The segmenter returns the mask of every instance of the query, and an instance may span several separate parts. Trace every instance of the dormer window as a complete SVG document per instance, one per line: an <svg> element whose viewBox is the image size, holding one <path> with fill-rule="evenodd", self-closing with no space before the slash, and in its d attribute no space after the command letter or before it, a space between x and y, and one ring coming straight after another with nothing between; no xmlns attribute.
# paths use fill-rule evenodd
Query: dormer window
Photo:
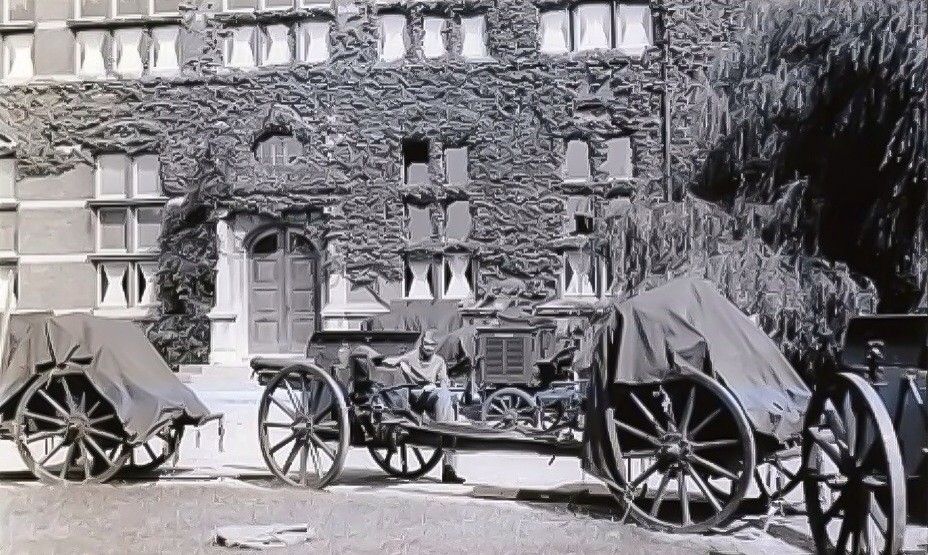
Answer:
<svg viewBox="0 0 928 555"><path fill-rule="evenodd" d="M304 155L302 144L291 135L279 134L272 134L264 137L255 145L255 155L258 161L264 164L278 166L291 165L298 162Z"/></svg>

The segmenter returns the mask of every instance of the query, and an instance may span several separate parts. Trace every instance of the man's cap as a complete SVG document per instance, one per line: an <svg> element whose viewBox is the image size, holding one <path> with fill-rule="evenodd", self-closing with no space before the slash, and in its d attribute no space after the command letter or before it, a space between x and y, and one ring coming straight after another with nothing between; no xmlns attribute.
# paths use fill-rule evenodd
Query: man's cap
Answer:
<svg viewBox="0 0 928 555"><path fill-rule="evenodd" d="M422 342L423 344L434 345L438 345L437 335L437 331L433 329L429 329L423 333Z"/></svg>

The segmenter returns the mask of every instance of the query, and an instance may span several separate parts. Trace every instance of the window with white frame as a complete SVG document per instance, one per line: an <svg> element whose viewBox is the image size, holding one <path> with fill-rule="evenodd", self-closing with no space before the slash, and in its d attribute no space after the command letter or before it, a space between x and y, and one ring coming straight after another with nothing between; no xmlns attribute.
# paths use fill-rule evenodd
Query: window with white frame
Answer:
<svg viewBox="0 0 928 555"><path fill-rule="evenodd" d="M291 9L295 7L301 8L326 7L331 5L331 0L223 0L222 7L224 11L237 12L245 12L259 10L278 10Z"/></svg>
<svg viewBox="0 0 928 555"><path fill-rule="evenodd" d="M258 55L259 49L257 44L259 35L258 27L254 26L238 26L230 29L229 35L225 38L224 53L224 66L232 68L248 68L255 67L259 64Z"/></svg>
<svg viewBox="0 0 928 555"><path fill-rule="evenodd" d="M633 177L633 157L630 137L618 137L610 139L606 142L607 150L605 163L602 168L610 179L628 179Z"/></svg>
<svg viewBox="0 0 928 555"><path fill-rule="evenodd" d="M446 19L439 17L426 16L423 21L423 33L422 42L423 56L427 58L439 58L445 55L447 51L445 39Z"/></svg>
<svg viewBox="0 0 928 555"><path fill-rule="evenodd" d="M113 0L75 0L75 16L80 19L102 19L112 17L115 13Z"/></svg>
<svg viewBox="0 0 928 555"><path fill-rule="evenodd" d="M9 309L15 309L16 305L16 301L19 295L18 270L16 263L0 263L0 312ZM12 307L6 304L12 299Z"/></svg>
<svg viewBox="0 0 928 555"><path fill-rule="evenodd" d="M16 159L12 157L2 157L0 160L0 199L13 199L16 177L16 172L17 168Z"/></svg>
<svg viewBox="0 0 928 555"><path fill-rule="evenodd" d="M564 175L565 179L573 181L585 181L589 179L590 175L590 169L589 146L585 141L579 140L571 140L567 142L566 151L566 156L564 170Z"/></svg>
<svg viewBox="0 0 928 555"><path fill-rule="evenodd" d="M35 15L35 4L36 0L0 0L0 9L2 9L2 14L0 14L0 23L21 23L25 22L30 23L34 21Z"/></svg>
<svg viewBox="0 0 928 555"><path fill-rule="evenodd" d="M429 173L430 145L427 140L405 140L402 142L403 168L403 179L404 183L413 185L429 183Z"/></svg>
<svg viewBox="0 0 928 555"><path fill-rule="evenodd" d="M445 171L447 183L453 185L465 185L469 181L468 156L468 151L467 147L459 147L455 148L447 148L444 153L445 163Z"/></svg>
<svg viewBox="0 0 928 555"><path fill-rule="evenodd" d="M433 229L430 209L426 206L419 206L412 204L405 204L406 220L406 230L409 241L413 243L425 241L431 238Z"/></svg>
<svg viewBox="0 0 928 555"><path fill-rule="evenodd" d="M33 77L34 73L33 51L34 43L34 35L30 33L0 34L0 44L2 46L2 77L9 81L24 81Z"/></svg>
<svg viewBox="0 0 928 555"><path fill-rule="evenodd" d="M178 15L180 0L73 0L75 17L79 19L89 19L93 20L113 18L128 18L148 16ZM7 0L11 2L22 2L26 0Z"/></svg>
<svg viewBox="0 0 928 555"><path fill-rule="evenodd" d="M160 184L158 155L144 154L131 157L124 154L104 154L98 156L96 162L95 183L97 203L94 207L96 226L96 261L98 273L98 285L97 304L99 308L127 308L151 305L154 301L154 280L157 267L156 258L165 202Z"/></svg>
<svg viewBox="0 0 928 555"><path fill-rule="evenodd" d="M171 25L154 27L150 29L139 27L128 27L111 30L90 30L80 31L75 34L75 73L80 77L90 79L106 78L110 73L123 78L138 78L145 74L160 75L176 74L179 70L179 27Z"/></svg>
<svg viewBox="0 0 928 555"><path fill-rule="evenodd" d="M406 25L407 23L405 15L385 13L380 15L379 20L379 55L381 60L389 62L404 59L407 47L406 42Z"/></svg>
<svg viewBox="0 0 928 555"><path fill-rule="evenodd" d="M540 11L539 16L538 39L540 52L547 54L562 54L572 51L586 51L614 49L631 56L641 56L645 50L653 44L653 20L649 5L644 2L584 2L575 5L569 10L561 9Z"/></svg>
<svg viewBox="0 0 928 555"><path fill-rule="evenodd" d="M486 34L486 18L482 15L476 15L461 18L461 31L462 35L461 50L462 57L470 59L480 59L488 57Z"/></svg>
<svg viewBox="0 0 928 555"><path fill-rule="evenodd" d="M302 144L294 137L290 135L275 135L264 136L255 146L255 155L260 163L276 166L281 166L290 165L298 162L304 156L304 150Z"/></svg>
<svg viewBox="0 0 928 555"><path fill-rule="evenodd" d="M562 297L593 297L597 295L598 268L594 256L586 250L579 249L577 250L569 250L563 253L562 266Z"/></svg>
<svg viewBox="0 0 928 555"><path fill-rule="evenodd" d="M549 54L563 54L570 51L570 19L567 10L553 10L540 13L539 20L539 48L542 53Z"/></svg>
<svg viewBox="0 0 928 555"><path fill-rule="evenodd" d="M445 223L444 236L446 240L457 241L466 241L470 236L473 222L471 211L470 202L465 200L458 200L448 204L445 211Z"/></svg>
<svg viewBox="0 0 928 555"><path fill-rule="evenodd" d="M475 270L470 253L449 253L444 255L442 261L443 273L442 299L466 299L474 297L474 288Z"/></svg>
<svg viewBox="0 0 928 555"><path fill-rule="evenodd" d="M296 26L297 42L297 60L301 62L316 63L327 61L329 57L330 49L330 23L327 21L316 21L311 20L301 22Z"/></svg>
<svg viewBox="0 0 928 555"><path fill-rule="evenodd" d="M406 257L404 263L404 298L412 300L431 300L435 298L434 290L433 267L433 262L430 258L424 257Z"/></svg>

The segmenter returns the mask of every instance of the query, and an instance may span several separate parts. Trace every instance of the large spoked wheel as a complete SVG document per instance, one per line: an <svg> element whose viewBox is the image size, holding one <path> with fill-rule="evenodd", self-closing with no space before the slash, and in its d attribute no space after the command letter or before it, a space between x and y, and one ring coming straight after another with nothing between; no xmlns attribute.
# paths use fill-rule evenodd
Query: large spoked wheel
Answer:
<svg viewBox="0 0 928 555"><path fill-rule="evenodd" d="M536 403L532 396L522 390L515 388L503 388L492 393L485 401L481 409L481 420L489 424L496 429L512 429L518 427L536 427Z"/></svg>
<svg viewBox="0 0 928 555"><path fill-rule="evenodd" d="M350 437L348 412L342 389L332 377L317 366L299 364L282 369L266 386L259 405L259 436L262 453L269 468L275 476L291 486L322 488L337 478L343 469L349 446Z"/></svg>
<svg viewBox="0 0 928 555"><path fill-rule="evenodd" d="M113 407L104 399L78 367L66 366L38 376L22 394L15 416L15 441L25 464L36 477L47 483L100 483L110 479L121 469L130 454L124 444L125 432Z"/></svg>
<svg viewBox="0 0 928 555"><path fill-rule="evenodd" d="M442 459L443 453L440 448L432 448L408 445L400 442L396 447L387 448L370 446L369 451L376 464L387 473L392 476L409 480L418 479L434 469Z"/></svg>
<svg viewBox="0 0 928 555"><path fill-rule="evenodd" d="M152 472L166 463L178 451L183 435L183 427L168 426L163 429L145 443L130 447L131 453L122 470L123 474L142 474Z"/></svg>
<svg viewBox="0 0 928 555"><path fill-rule="evenodd" d="M753 433L744 411L730 392L713 379L703 374L687 374L678 379L655 386L618 386L614 407L607 410L606 426L618 466L616 474L618 489L610 488L623 509L637 521L652 528L670 532L698 533L723 525L729 520L748 491L756 465Z"/></svg>
<svg viewBox="0 0 928 555"><path fill-rule="evenodd" d="M565 422L567 415L563 402L555 401L542 405L540 412L540 428L544 431L551 431L569 423ZM540 401L538 404L541 405Z"/></svg>
<svg viewBox="0 0 928 555"><path fill-rule="evenodd" d="M832 384L817 389L810 403L804 427L802 450L802 479L810 527L818 553L895 554L902 549L906 520L905 474L901 454L892 422L878 394L863 377L847 373L836 374Z"/></svg>

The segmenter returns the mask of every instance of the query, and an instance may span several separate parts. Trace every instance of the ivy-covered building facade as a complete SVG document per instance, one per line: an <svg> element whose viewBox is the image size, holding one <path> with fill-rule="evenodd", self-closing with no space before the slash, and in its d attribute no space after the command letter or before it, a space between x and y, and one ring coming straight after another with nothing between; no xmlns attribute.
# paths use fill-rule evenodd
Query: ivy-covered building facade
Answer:
<svg viewBox="0 0 928 555"><path fill-rule="evenodd" d="M658 203L680 192L673 170L688 157L688 83L738 24L742 3L733 0L677 1L305 0L3 0L0 27L3 81L0 105L0 279L14 279L15 310L83 311L141 322L170 362L238 363L256 354L299 353L314 329L352 329L401 300L451 300L465 307L502 294L540 304L591 303L608 294L621 265L610 259L602 223L635 203Z"/></svg>

